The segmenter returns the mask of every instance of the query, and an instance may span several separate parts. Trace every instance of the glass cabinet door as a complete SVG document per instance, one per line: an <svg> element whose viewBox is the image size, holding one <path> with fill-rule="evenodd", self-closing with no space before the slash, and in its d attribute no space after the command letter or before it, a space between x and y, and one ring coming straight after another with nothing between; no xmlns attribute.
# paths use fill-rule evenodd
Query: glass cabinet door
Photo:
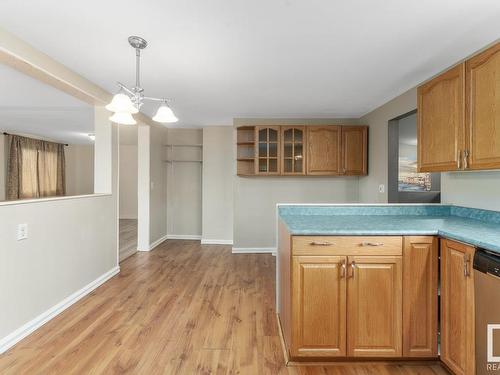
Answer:
<svg viewBox="0 0 500 375"><path fill-rule="evenodd" d="M282 127L283 163L283 174L305 174L305 148L304 144L305 140L305 127L298 126L300 127Z"/></svg>
<svg viewBox="0 0 500 375"><path fill-rule="evenodd" d="M257 141L256 146L257 161L258 159L256 174L280 174L279 163L279 156L280 152L279 147L280 145L279 138L280 140L279 127L256 127L256 137Z"/></svg>

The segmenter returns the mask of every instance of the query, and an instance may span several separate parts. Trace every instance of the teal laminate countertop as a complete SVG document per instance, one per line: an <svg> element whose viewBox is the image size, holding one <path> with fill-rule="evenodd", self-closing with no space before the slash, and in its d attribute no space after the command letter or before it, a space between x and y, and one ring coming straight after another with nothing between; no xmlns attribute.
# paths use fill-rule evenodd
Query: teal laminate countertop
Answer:
<svg viewBox="0 0 500 375"><path fill-rule="evenodd" d="M500 212L445 205L316 205L278 205L278 215L285 224L292 235L419 235L436 235L466 243L492 251L500 253Z"/></svg>

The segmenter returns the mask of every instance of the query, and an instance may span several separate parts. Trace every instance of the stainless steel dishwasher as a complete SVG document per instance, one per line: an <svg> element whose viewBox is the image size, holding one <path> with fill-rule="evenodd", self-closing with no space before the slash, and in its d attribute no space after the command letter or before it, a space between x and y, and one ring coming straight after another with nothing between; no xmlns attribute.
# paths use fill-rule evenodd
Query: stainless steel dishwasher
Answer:
<svg viewBox="0 0 500 375"><path fill-rule="evenodd" d="M500 374L500 255L496 253L491 252L481 249L477 249L473 260L475 293L475 327L476 375L487 375Z"/></svg>

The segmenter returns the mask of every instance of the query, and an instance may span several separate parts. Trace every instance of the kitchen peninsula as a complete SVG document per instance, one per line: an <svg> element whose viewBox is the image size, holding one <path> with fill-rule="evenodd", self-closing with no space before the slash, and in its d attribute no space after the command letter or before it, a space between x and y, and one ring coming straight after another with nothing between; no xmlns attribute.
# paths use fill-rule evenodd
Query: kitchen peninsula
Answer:
<svg viewBox="0 0 500 375"><path fill-rule="evenodd" d="M472 275L472 261L477 247L500 254L500 212L445 205L278 205L277 307L279 322L288 361L307 361L378 359L401 359L440 360L455 373L471 374L474 368L474 281Z"/></svg>

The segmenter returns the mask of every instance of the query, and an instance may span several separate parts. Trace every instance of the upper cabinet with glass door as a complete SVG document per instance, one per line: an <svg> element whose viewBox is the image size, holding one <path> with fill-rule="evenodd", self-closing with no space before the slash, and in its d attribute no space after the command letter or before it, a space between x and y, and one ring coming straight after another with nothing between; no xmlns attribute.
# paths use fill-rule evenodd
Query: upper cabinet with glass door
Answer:
<svg viewBox="0 0 500 375"><path fill-rule="evenodd" d="M285 127L281 127L282 145L282 175L305 175L305 143L306 139L305 134L305 126Z"/></svg>
<svg viewBox="0 0 500 375"><path fill-rule="evenodd" d="M348 176L352 175L361 176L367 174L367 158L368 126L345 126L337 125L315 126L296 125L284 126L247 126L236 127L237 175L241 177L260 176L305 176L309 175L322 176Z"/></svg>
<svg viewBox="0 0 500 375"><path fill-rule="evenodd" d="M280 126L258 126L255 128L256 136L256 174L261 175L280 175Z"/></svg>

